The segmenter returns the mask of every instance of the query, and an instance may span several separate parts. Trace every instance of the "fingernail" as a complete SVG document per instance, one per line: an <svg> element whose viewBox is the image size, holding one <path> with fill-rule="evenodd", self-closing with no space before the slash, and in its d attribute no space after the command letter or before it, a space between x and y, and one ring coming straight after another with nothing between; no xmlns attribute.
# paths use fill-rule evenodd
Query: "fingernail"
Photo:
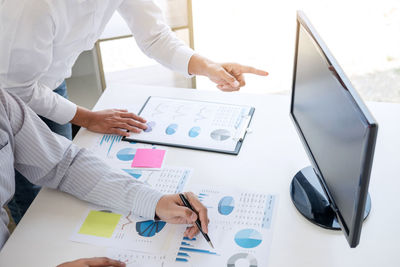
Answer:
<svg viewBox="0 0 400 267"><path fill-rule="evenodd" d="M237 81L236 80L233 84L234 87L239 87L240 83Z"/></svg>
<svg viewBox="0 0 400 267"><path fill-rule="evenodd" d="M192 213L191 218L192 221L195 221L196 220L196 216L195 213Z"/></svg>

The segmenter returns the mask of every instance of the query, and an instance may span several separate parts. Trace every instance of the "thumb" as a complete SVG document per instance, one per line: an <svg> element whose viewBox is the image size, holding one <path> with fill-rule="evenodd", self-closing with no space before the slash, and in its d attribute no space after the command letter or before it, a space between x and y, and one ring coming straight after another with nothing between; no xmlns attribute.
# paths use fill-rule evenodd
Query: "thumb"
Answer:
<svg viewBox="0 0 400 267"><path fill-rule="evenodd" d="M197 219L198 218L197 214L188 208L186 207L181 206L177 206L172 210L173 216L178 217L180 217L186 221L186 223L194 223Z"/></svg>

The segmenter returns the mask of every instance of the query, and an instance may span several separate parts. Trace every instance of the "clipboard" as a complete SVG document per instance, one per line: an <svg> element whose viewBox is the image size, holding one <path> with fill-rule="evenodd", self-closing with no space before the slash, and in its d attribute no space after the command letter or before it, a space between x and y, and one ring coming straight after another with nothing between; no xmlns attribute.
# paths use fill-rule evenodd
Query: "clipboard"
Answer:
<svg viewBox="0 0 400 267"><path fill-rule="evenodd" d="M121 141L155 144L174 147L229 154L234 155L238 155L243 143L253 116L255 111L254 107L243 105L221 103L154 96L149 96L137 115L144 117L147 121L148 129L138 134L133 134L129 137L123 137Z"/></svg>

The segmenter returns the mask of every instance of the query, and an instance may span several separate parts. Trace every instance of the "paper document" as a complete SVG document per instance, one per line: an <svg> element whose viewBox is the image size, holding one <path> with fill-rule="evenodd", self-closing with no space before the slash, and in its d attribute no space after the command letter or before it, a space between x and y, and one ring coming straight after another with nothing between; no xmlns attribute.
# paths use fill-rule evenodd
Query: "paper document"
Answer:
<svg viewBox="0 0 400 267"><path fill-rule="evenodd" d="M130 213L126 214L116 211L112 212L103 208L93 206L88 209L70 239L72 241L83 243L87 243L107 247L134 250L142 252L148 252L156 254L162 254L169 250L175 251L182 235L185 229L180 225L168 224L162 221L157 221L145 219L135 216ZM98 214L100 213L110 213L116 218L120 218L116 224L105 223L101 215L93 218L93 214Z"/></svg>
<svg viewBox="0 0 400 267"><path fill-rule="evenodd" d="M183 237L175 259L175 263L171 263L171 266L181 266L177 263L183 263L183 266L191 266L195 267L199 266L226 266L233 267L240 263L244 266L267 266L272 237L273 221L276 208L277 196L262 193L248 192L234 189L199 186L191 188L198 196L202 202L208 209L208 214L210 221L208 234L215 247L215 250L211 249L209 245L200 234L192 240Z"/></svg>
<svg viewBox="0 0 400 267"><path fill-rule="evenodd" d="M169 243L161 253L151 252L144 255L136 251L131 251L116 249L109 255L116 258L133 264L127 266L143 266L147 258L153 266L186 266L197 267L210 266L247 267L268 266L271 243L277 205L277 196L264 193L246 191L230 188L222 188L207 186L197 186L190 188L207 207L210 221L208 234L216 249L211 248L202 235L197 235L193 240L182 236L182 228L179 240L174 240L175 244Z"/></svg>
<svg viewBox="0 0 400 267"><path fill-rule="evenodd" d="M83 216L70 240L77 242L87 243L96 245L136 250L144 252L161 253L165 253L166 248L177 250L174 246L178 246L180 238L185 230L185 226L168 224L162 221L147 220L129 213L124 213L117 211L110 211L102 207L90 206ZM165 194L169 194L182 192L191 175L191 170L186 168L171 167L167 167L159 171L142 171L136 179L140 180L159 191Z"/></svg>
<svg viewBox="0 0 400 267"><path fill-rule="evenodd" d="M107 134L94 139L92 146L88 149L93 152L112 166L116 168L123 169L131 169L132 162L135 157L137 149L156 149L156 147L152 145L146 144L141 144L134 142L121 142L122 136L112 135Z"/></svg>

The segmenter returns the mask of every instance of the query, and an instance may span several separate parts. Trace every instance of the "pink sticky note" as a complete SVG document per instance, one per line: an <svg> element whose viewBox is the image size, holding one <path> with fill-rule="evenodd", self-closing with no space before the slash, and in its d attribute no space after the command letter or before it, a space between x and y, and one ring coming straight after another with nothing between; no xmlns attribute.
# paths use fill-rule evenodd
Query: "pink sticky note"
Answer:
<svg viewBox="0 0 400 267"><path fill-rule="evenodd" d="M131 166L133 168L161 168L164 158L166 150L154 149L137 149L133 160Z"/></svg>

